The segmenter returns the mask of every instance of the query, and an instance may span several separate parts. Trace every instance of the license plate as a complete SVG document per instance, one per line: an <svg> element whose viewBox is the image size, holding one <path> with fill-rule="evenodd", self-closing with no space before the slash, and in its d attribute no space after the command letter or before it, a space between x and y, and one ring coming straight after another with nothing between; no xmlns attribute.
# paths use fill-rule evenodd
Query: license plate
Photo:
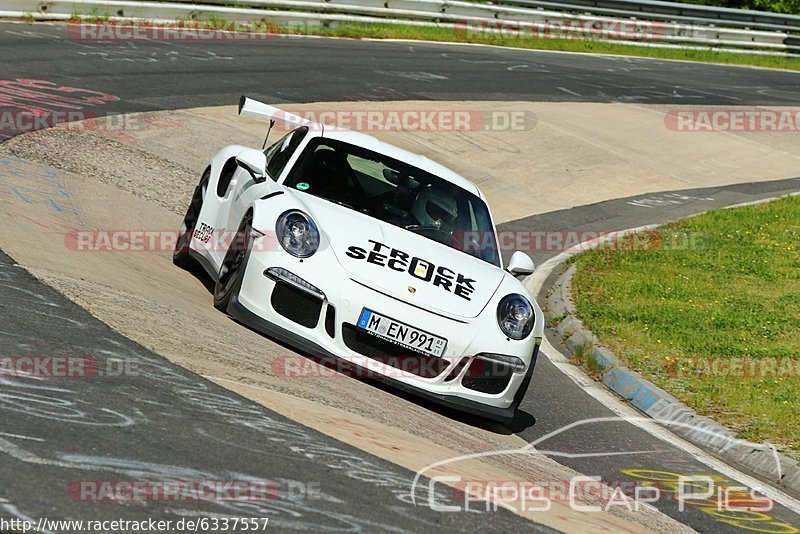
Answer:
<svg viewBox="0 0 800 534"><path fill-rule="evenodd" d="M418 352L439 357L443 355L447 344L447 340L401 322L377 313L364 307L358 321L358 327L372 334Z"/></svg>

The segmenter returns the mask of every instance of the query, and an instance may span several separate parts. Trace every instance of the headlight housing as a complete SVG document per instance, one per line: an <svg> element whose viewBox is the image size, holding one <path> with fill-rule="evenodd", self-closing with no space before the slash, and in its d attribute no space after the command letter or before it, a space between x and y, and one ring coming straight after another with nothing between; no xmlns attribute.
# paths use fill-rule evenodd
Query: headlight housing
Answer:
<svg viewBox="0 0 800 534"><path fill-rule="evenodd" d="M531 332L534 326L535 318L533 307L527 298L519 294L511 294L503 298L500 302L497 309L497 318L498 324L502 332L511 339L517 340L521 340L527 337Z"/></svg>
<svg viewBox="0 0 800 534"><path fill-rule="evenodd" d="M276 225L276 233L279 242L286 252L298 258L307 258L313 255L317 250L319 246L320 238L318 229L315 223L308 215L301 211L297 210L290 210L283 213L278 219Z"/></svg>

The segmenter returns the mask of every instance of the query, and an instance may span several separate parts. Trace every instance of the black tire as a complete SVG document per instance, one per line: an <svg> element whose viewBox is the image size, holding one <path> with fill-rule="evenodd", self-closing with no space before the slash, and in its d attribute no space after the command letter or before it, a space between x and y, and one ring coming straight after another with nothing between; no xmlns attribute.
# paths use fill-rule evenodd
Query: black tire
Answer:
<svg viewBox="0 0 800 534"><path fill-rule="evenodd" d="M233 296L238 292L244 272L248 255L252 242L252 212L248 212L242 220L231 244L223 260L214 290L214 306L221 311L226 311Z"/></svg>
<svg viewBox="0 0 800 534"><path fill-rule="evenodd" d="M182 223L173 255L173 263L178 266L184 269L188 269L194 266L194 260L191 258L189 245L197 223L207 190L208 184L210 180L210 168L203 173L200 181L196 187L193 196Z"/></svg>

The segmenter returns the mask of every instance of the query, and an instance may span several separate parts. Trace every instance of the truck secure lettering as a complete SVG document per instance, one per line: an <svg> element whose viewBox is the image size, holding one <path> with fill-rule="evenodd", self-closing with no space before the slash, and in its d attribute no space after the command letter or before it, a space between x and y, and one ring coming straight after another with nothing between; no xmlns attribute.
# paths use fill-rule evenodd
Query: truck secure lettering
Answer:
<svg viewBox="0 0 800 534"><path fill-rule="evenodd" d="M373 240L367 240L373 245L371 250L356 246L349 246L345 255L356 260L365 260L369 263L390 269L399 272L406 272L411 276L422 281L430 283L469 301L475 289L474 285L476 281L444 266L437 266L427 260L420 258Z"/></svg>

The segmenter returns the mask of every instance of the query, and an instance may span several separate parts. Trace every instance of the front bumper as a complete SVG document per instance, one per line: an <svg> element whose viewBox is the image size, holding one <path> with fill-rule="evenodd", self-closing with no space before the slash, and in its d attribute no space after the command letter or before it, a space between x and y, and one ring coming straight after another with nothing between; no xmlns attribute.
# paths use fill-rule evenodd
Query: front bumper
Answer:
<svg viewBox="0 0 800 534"><path fill-rule="evenodd" d="M511 421L530 382L539 348L539 339L532 336L522 341L510 341L500 333L492 310L471 320L456 320L397 299L352 280L342 269L330 269L331 263L323 258L321 250L316 257L302 261L279 252L249 254L241 284L227 311L240 322L320 358L342 360L367 370L369 376L415 395L458 410L506 423ZM442 370L432 376L419 376L378 360L365 358L366 350L353 342L353 332L361 311L365 307L448 339L446 353L436 362ZM509 372L501 388L477 388L470 377L477 365L475 355L482 353L499 353L518 357L526 364L524 372ZM318 291L319 303L311 299L296 301L285 298L286 284L267 274L270 268L282 268L306 282ZM276 302L274 295L285 295Z"/></svg>

